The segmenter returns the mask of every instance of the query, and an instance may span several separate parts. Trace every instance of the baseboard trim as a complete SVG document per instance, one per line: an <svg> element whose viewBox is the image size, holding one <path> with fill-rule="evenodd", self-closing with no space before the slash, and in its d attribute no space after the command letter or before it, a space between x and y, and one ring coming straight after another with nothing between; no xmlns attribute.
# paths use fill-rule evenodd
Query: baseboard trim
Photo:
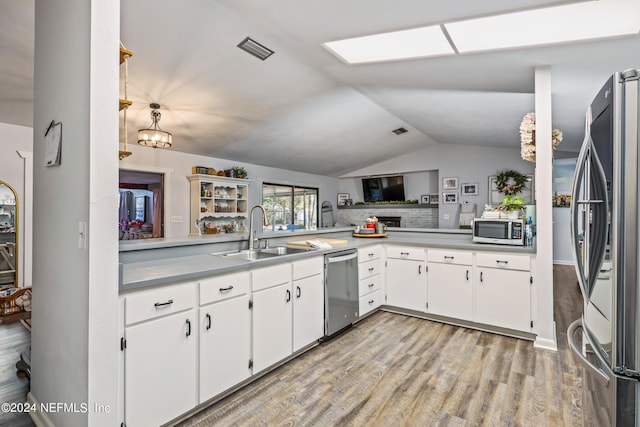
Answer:
<svg viewBox="0 0 640 427"><path fill-rule="evenodd" d="M55 425L48 416L47 414L41 411L37 410L38 411L30 411L29 415L34 423L38 427L55 427ZM38 408L40 408L40 403L36 397L35 397L31 391L27 395L27 401L30 405L34 405Z"/></svg>
<svg viewBox="0 0 640 427"><path fill-rule="evenodd" d="M557 346L556 325L554 320L552 329L553 331L553 339L543 338L537 336L533 344L535 348L553 351L557 351L558 350Z"/></svg>
<svg viewBox="0 0 640 427"><path fill-rule="evenodd" d="M576 264L572 261L559 260L555 260L554 259L553 264L570 266L574 266Z"/></svg>

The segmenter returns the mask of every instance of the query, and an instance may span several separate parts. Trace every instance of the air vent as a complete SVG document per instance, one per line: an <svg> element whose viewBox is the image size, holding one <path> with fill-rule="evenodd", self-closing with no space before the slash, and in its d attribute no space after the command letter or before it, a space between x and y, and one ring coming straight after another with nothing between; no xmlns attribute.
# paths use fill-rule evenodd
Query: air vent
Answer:
<svg viewBox="0 0 640 427"><path fill-rule="evenodd" d="M405 128L403 126L392 131L394 134L399 135L403 134L408 132L409 131Z"/></svg>
<svg viewBox="0 0 640 427"><path fill-rule="evenodd" d="M237 47L260 59L264 61L275 52L254 40L247 36L243 41L238 44Z"/></svg>

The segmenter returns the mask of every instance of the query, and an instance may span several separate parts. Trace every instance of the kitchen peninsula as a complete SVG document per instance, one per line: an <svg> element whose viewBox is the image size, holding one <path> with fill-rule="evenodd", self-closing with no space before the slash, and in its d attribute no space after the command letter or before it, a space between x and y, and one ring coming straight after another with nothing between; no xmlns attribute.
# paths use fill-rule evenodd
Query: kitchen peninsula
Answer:
<svg viewBox="0 0 640 427"><path fill-rule="evenodd" d="M249 261L224 255L247 249L247 234L124 242L120 244L121 282L119 286L123 356L121 366L125 380L123 401L128 425L142 420L159 424L194 413L322 342L324 280L323 261L326 254L352 249L357 249L359 277L359 314L362 318L378 309L532 340L536 338L534 248L475 244L468 230L454 230L390 228L386 238L352 238L352 227L305 231L266 233L259 236L263 247L268 239L270 248L293 247L290 242L311 239L337 239L345 242L326 249L311 249ZM172 378L171 387L164 387L157 378Z"/></svg>

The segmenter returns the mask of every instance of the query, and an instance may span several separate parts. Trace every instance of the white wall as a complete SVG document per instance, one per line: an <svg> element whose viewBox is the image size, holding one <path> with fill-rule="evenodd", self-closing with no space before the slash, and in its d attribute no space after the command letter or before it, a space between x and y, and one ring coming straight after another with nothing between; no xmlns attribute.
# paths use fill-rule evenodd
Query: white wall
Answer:
<svg viewBox="0 0 640 427"><path fill-rule="evenodd" d="M336 199L339 188L339 180L335 178L238 162L231 160L201 156L164 149L157 149L131 144L127 147L133 154L120 162L120 169L156 171L165 173L165 195L169 198L165 207L165 237L184 237L189 234L190 224L189 182L185 176L191 175L193 166L213 167L217 170L227 169L234 165L245 166L250 181L249 190L249 202L250 206L261 202L262 182L305 185L319 188L319 201L327 200L331 201L334 208L334 218L338 218L336 206ZM174 136L174 146L179 146L179 129L171 130ZM171 217L180 217L182 222L171 222Z"/></svg>
<svg viewBox="0 0 640 427"><path fill-rule="evenodd" d="M18 273L18 286L31 286L31 259L30 250L25 256L25 227L27 223L25 220L25 189L25 162L17 152L31 152L33 144L33 133L31 128L3 123L0 123L0 142L3 148L0 158L0 180L6 182L17 192L18 200ZM25 265L29 267L29 271L25 271ZM25 284L25 277L29 278ZM30 259L26 262L26 256ZM31 218L29 218L29 223L31 223Z"/></svg>
<svg viewBox="0 0 640 427"><path fill-rule="evenodd" d="M37 414L39 422L60 426L119 425L117 406L118 374L118 247L117 224L117 168L118 113L114 103L118 93L119 1L97 1L59 0L55 2L36 2L35 13L34 136L33 145L34 210L33 287L31 390L28 397L31 402L58 402L68 404L105 405L112 409L107 413L63 411ZM60 166L44 167L44 133L52 119L62 123L62 153ZM86 247L80 242L79 224L88 226L83 234Z"/></svg>
<svg viewBox="0 0 640 427"><path fill-rule="evenodd" d="M437 170L439 175L436 191L431 191L442 193L442 177L457 177L459 184L468 183L479 183L479 192L478 196L459 197L460 202L467 200L475 204L479 215L488 201L488 178L506 169L513 169L524 174L532 174L534 169L533 164L521 159L516 129L514 133L514 148L504 148L437 144L428 148L406 155L394 158L353 172L341 177L341 191L349 192L348 189L357 187L353 178L369 175L407 173L422 171L430 171ZM458 228L459 205L442 204L442 196L440 200L439 227L444 228ZM417 194L418 190L412 189L412 195ZM359 195L362 197L361 183ZM428 185L432 189L431 180Z"/></svg>

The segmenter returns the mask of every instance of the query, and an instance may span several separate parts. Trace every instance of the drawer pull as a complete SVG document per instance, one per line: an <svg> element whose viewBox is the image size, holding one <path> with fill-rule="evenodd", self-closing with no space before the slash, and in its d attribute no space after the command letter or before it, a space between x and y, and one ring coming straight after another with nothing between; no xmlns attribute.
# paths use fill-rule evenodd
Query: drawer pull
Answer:
<svg viewBox="0 0 640 427"><path fill-rule="evenodd" d="M480 282L483 282L483 272L480 272Z"/></svg>
<svg viewBox="0 0 640 427"><path fill-rule="evenodd" d="M408 252L400 252L400 255L407 255L407 256L411 254Z"/></svg>
<svg viewBox="0 0 640 427"><path fill-rule="evenodd" d="M372 305L374 302L374 300L369 300L368 303L370 305Z"/></svg>
<svg viewBox="0 0 640 427"><path fill-rule="evenodd" d="M466 270L466 280L469 281L469 270Z"/></svg>
<svg viewBox="0 0 640 427"><path fill-rule="evenodd" d="M502 264L506 264L504 265L508 264L508 261L504 260L496 260L496 263Z"/></svg>
<svg viewBox="0 0 640 427"><path fill-rule="evenodd" d="M455 257L453 256L444 256L444 259L447 260L454 260Z"/></svg>
<svg viewBox="0 0 640 427"><path fill-rule="evenodd" d="M369 288L373 288L375 285L376 284L372 283L368 285Z"/></svg>
<svg viewBox="0 0 640 427"><path fill-rule="evenodd" d="M207 313L206 316L207 323L206 330L207 330L211 329L212 323L211 317L210 314Z"/></svg>
<svg viewBox="0 0 640 427"><path fill-rule="evenodd" d="M225 292L233 290L234 288L231 284L230 286L223 288L219 288L220 293L221 292Z"/></svg>
<svg viewBox="0 0 640 427"><path fill-rule="evenodd" d="M367 270L370 272L372 272L375 268L372 267Z"/></svg>
<svg viewBox="0 0 640 427"><path fill-rule="evenodd" d="M370 257L372 257L376 254L372 253L369 253L368 256Z"/></svg>
<svg viewBox="0 0 640 427"><path fill-rule="evenodd" d="M166 302L162 303L159 303L157 302L153 305L157 308L164 307L162 306L167 306L173 304L174 301L171 299Z"/></svg>

